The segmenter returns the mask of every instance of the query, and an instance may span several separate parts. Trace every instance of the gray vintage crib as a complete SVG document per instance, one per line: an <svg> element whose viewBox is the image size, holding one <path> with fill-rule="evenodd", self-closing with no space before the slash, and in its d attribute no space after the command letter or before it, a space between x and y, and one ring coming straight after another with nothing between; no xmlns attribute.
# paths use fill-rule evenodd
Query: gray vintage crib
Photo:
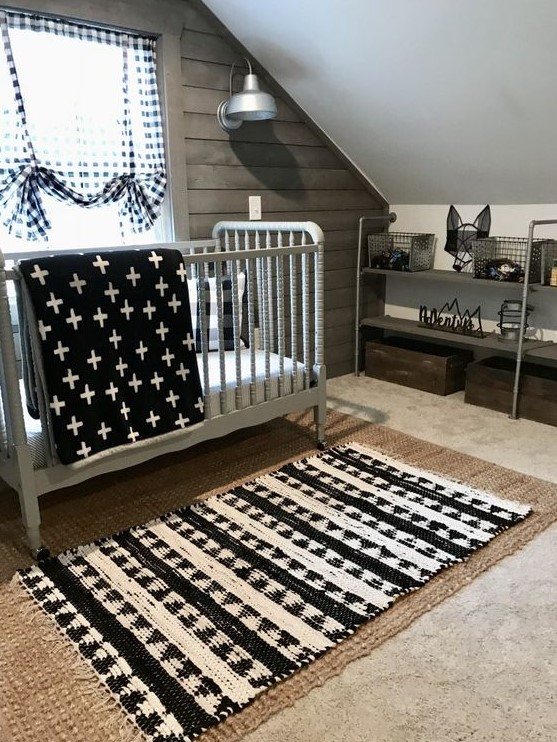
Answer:
<svg viewBox="0 0 557 742"><path fill-rule="evenodd" d="M197 425L125 445L74 465L62 465L50 443L50 416L43 407L39 420L33 420L26 412L22 389L18 323L10 304L8 281L18 281L18 273L5 265L10 256L0 254L0 371L1 398L0 419L0 477L17 491L28 543L37 558L49 554L41 539L39 497L47 492L81 482L100 474L129 467L165 453L176 451L248 426L256 425L297 410L313 408L318 445L325 445L326 381L323 351L323 232L312 222L218 222L210 240L144 246L139 249L170 247L180 249L189 281L199 281L199 302L196 320L200 327L201 347L196 348L206 418ZM223 306L220 289L225 276L232 284L232 313L233 349L226 350L223 328ZM205 297L206 279L210 276L216 287L214 306ZM238 291L240 278L245 289ZM212 326L211 340L206 339Z"/></svg>

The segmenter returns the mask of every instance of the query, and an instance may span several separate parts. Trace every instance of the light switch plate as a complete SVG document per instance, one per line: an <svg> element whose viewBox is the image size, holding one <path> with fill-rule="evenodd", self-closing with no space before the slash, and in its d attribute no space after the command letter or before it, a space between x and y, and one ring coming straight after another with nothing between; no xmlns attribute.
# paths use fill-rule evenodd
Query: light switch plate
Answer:
<svg viewBox="0 0 557 742"><path fill-rule="evenodd" d="M261 203L261 196L249 196L249 220L261 220L262 216Z"/></svg>

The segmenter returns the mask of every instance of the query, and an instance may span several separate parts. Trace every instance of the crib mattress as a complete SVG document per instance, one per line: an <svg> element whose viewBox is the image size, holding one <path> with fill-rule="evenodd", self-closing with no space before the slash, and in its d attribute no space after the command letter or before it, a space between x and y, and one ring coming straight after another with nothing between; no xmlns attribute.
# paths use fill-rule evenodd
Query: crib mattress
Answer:
<svg viewBox="0 0 557 742"><path fill-rule="evenodd" d="M218 353L209 353L209 391L205 391L202 363L202 357L198 355L198 366L206 403L210 404L210 409L213 416L221 414L220 392L221 386L221 369ZM28 415L24 404L25 425L29 444L31 447L35 469L47 466L44 437L39 420L35 420ZM236 381L236 359L234 351L226 351L225 356L225 408L222 414L235 409ZM241 402L243 408L251 405L251 354L249 349L242 349L241 354ZM294 365L292 360L285 358L283 380L285 394L303 390L303 364L297 363L295 382L293 371ZM256 368L254 386L256 404L265 401L265 381L266 359L264 351L255 351ZM277 354L269 354L270 375L268 397L275 400L279 395L280 359ZM4 448L6 439L5 429L0 429L0 439ZM22 399L25 399L23 385L21 384ZM4 417L2 413L0 419L3 423Z"/></svg>

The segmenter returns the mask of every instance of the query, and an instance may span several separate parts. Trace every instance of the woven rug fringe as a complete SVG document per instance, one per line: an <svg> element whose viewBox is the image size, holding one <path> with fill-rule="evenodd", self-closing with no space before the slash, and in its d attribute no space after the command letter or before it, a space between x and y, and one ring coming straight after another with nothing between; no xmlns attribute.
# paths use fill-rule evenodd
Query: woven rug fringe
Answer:
<svg viewBox="0 0 557 742"><path fill-rule="evenodd" d="M87 666L79 652L63 635L59 634L52 623L38 604L33 601L22 586L17 573L4 590L4 594L19 611L24 621L36 628L40 627L41 641L49 644L49 654L55 654L67 659L70 653L72 657L72 670L80 683L78 693L91 697L90 710L95 717L97 727L106 735L106 740L120 740L120 742L145 742L145 737L124 714L120 706L94 672Z"/></svg>

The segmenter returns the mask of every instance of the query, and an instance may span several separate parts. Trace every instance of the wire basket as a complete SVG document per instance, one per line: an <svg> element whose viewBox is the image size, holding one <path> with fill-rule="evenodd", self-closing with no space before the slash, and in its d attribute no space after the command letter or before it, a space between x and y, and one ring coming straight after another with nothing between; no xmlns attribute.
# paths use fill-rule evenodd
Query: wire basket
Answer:
<svg viewBox="0 0 557 742"><path fill-rule="evenodd" d="M396 271L408 271L412 272L432 269L434 246L434 234L416 233L392 232L368 235L368 246L369 268L386 269Z"/></svg>
<svg viewBox="0 0 557 742"><path fill-rule="evenodd" d="M474 278L514 282L523 282L528 242L528 238L502 237L497 236L471 241L471 247L473 258L473 268ZM530 273L530 282L539 283L541 275L541 241L535 241L532 246Z"/></svg>
<svg viewBox="0 0 557 742"><path fill-rule="evenodd" d="M557 240L547 240L542 243L541 277L541 284L546 285L557 287Z"/></svg>

